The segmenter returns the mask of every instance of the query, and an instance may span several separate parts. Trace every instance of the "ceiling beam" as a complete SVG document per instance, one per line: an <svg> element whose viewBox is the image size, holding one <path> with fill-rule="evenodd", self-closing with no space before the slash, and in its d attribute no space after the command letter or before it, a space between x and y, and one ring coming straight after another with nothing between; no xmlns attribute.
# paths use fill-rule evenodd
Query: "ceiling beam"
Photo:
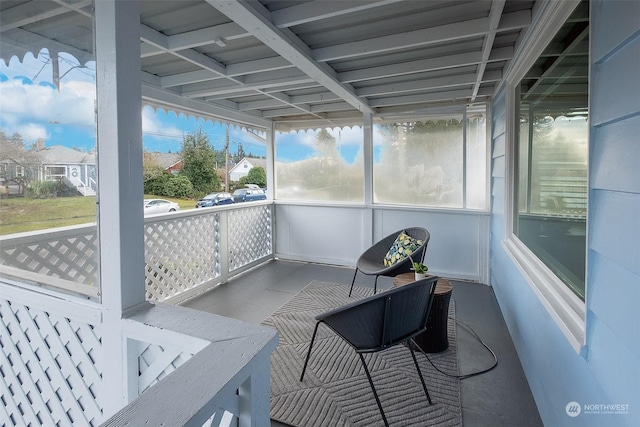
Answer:
<svg viewBox="0 0 640 427"><path fill-rule="evenodd" d="M389 97L370 100L370 104L374 107L384 107L409 104L415 104L429 102L464 100L468 102L471 94L471 88L466 89L461 89L420 94ZM478 95L486 96L494 94L492 88L481 88Z"/></svg>
<svg viewBox="0 0 640 427"><path fill-rule="evenodd" d="M315 82L313 79L297 70L287 70L291 72L279 72L278 76L266 75L248 76L257 78L253 79L246 79L243 85L226 82L222 84L196 84L185 87L182 91L182 95L189 97L211 97L221 95L227 95L226 98L233 97L234 92L243 92L249 90L262 90L272 88L279 88L286 87L292 84Z"/></svg>
<svg viewBox="0 0 640 427"><path fill-rule="evenodd" d="M401 33L385 36L370 38L366 40L346 43L315 49L312 56L318 61L325 62L376 54L402 49L412 48L468 38L484 34L488 26L488 18L480 18L471 20Z"/></svg>
<svg viewBox="0 0 640 427"><path fill-rule="evenodd" d="M285 69L294 67L289 62L280 57L274 57L256 60L226 65L226 76L230 77L234 77L265 72ZM176 74L162 77L163 87L172 87L212 80L216 80L220 78L219 74L214 74L205 70L199 70L190 72Z"/></svg>
<svg viewBox="0 0 640 427"><path fill-rule="evenodd" d="M83 11L82 8L92 5L92 1L86 0L68 3L58 0L55 2L61 5L56 8L53 2L29 2L3 11L0 21L0 31L4 32L48 19L68 13L78 13L85 16L92 16L87 12Z"/></svg>
<svg viewBox="0 0 640 427"><path fill-rule="evenodd" d="M382 96L392 94L398 94L410 92L416 92L428 90L448 88L458 86L468 86L476 83L476 73L465 74L423 79L404 82L380 85L357 89L356 92L359 96L368 97ZM482 82L493 82L500 81L502 77L502 71L493 71L486 74Z"/></svg>
<svg viewBox="0 0 640 427"><path fill-rule="evenodd" d="M313 2L282 9L271 13L271 21L279 28L286 28L303 23L311 22L382 6L404 0L381 0L377 1L322 2ZM230 41L253 36L234 21L227 23L169 36L167 38L169 48L174 51L208 45L212 44L218 37ZM167 51L150 45L145 45L142 50L141 57L150 57L165 53Z"/></svg>
<svg viewBox="0 0 640 427"><path fill-rule="evenodd" d="M297 82L299 83L293 82L289 84L285 84L271 88L267 88L259 89L261 94L262 93L266 94L276 92L283 92L308 89L318 89L322 87L312 80L307 77L307 81ZM253 97L257 96L256 89L247 90L241 88L240 90L229 95L216 95L205 97L205 101L214 101L218 99L240 98L245 97ZM336 94L332 94L335 99L340 99Z"/></svg>
<svg viewBox="0 0 640 427"><path fill-rule="evenodd" d="M93 18L93 10L94 2L85 0L79 1L75 3L70 3L65 0L50 0L71 11L73 11L79 14L89 18ZM84 10L85 6L87 9L87 11Z"/></svg>
<svg viewBox="0 0 640 427"><path fill-rule="evenodd" d="M476 81L474 85L471 100L475 100L483 78L491 51L492 51L497 31L503 12L506 0L494 0L491 4L491 9L489 15L489 26L488 31L483 40L482 57L476 73Z"/></svg>
<svg viewBox="0 0 640 427"><path fill-rule="evenodd" d="M309 113L313 114L309 105L305 104L293 104L291 101L289 96L284 94L280 92L270 92L272 93L265 92L261 92L263 94L292 107L296 109L300 112Z"/></svg>
<svg viewBox="0 0 640 427"><path fill-rule="evenodd" d="M338 74L338 78L344 83L391 77L461 67L479 64L482 58L480 51L451 55L401 63L344 72ZM489 62L510 60L513 56L513 48L509 47L494 49L490 57Z"/></svg>
<svg viewBox="0 0 640 427"><path fill-rule="evenodd" d="M351 105L345 102L337 102L335 103L330 103L311 106L308 112L310 114L317 115L320 119L325 117L322 113L342 111L355 111ZM265 118L270 118L284 116L291 116L300 114L300 111L293 108L283 108L279 109L267 110L263 112L262 117Z"/></svg>
<svg viewBox="0 0 640 427"><path fill-rule="evenodd" d="M238 23L273 50L320 84L335 93L359 111L370 113L374 113L365 100L357 96L351 87L340 82L335 75L333 70L316 62L312 57L310 49L290 31L287 36L266 17L270 14L262 5L252 3L242 0L207 0L207 2L233 20Z"/></svg>
<svg viewBox="0 0 640 427"><path fill-rule="evenodd" d="M365 40L340 44L316 49L312 52L315 60L324 62L376 54L401 49L406 49L465 39L485 35L489 30L489 18L474 19L391 35L372 38ZM503 15L499 26L498 31L507 31L528 26L531 21L531 15L529 11L522 11Z"/></svg>
<svg viewBox="0 0 640 427"><path fill-rule="evenodd" d="M234 22L222 24L168 36L166 36L166 49L160 49L157 47L148 47L142 50L141 57L149 57L165 53L167 49L175 51L198 47L213 44L217 38L222 38L228 41L249 37L249 35L246 30Z"/></svg>
<svg viewBox="0 0 640 427"><path fill-rule="evenodd" d="M271 13L271 22L280 29L324 19L334 18L345 14L358 12L373 8L395 3L404 0L381 0L377 1L363 0L341 1L310 2L278 10Z"/></svg>
<svg viewBox="0 0 640 427"><path fill-rule="evenodd" d="M229 76L237 76L285 69L290 68L294 68L292 64L281 57L277 56L273 57L237 63L232 63L227 65L227 72Z"/></svg>
<svg viewBox="0 0 640 427"><path fill-rule="evenodd" d="M243 82L241 78L227 76L226 67L210 57L203 54L192 49L174 50L170 47L169 37L144 24L140 24L140 36L141 40L148 44L152 45L170 54L187 61L204 69L235 82L240 84Z"/></svg>

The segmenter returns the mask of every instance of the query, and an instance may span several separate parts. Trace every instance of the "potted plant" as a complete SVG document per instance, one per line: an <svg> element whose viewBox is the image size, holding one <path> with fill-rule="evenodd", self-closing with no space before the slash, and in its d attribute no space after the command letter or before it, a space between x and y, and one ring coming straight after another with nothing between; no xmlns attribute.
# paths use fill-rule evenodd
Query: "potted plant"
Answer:
<svg viewBox="0 0 640 427"><path fill-rule="evenodd" d="M421 262L416 262L410 257L409 257L411 261L412 265L412 270L414 271L415 275L415 279L416 281L424 279L428 270L427 266Z"/></svg>

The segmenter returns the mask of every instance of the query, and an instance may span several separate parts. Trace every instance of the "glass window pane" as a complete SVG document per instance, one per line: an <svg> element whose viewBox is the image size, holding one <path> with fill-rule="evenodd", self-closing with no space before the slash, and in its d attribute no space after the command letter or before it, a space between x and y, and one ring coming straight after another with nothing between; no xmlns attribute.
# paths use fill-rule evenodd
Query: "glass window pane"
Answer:
<svg viewBox="0 0 640 427"><path fill-rule="evenodd" d="M589 16L581 8L589 6L585 1L576 11L575 19L570 18L554 39L550 46L529 71L520 83L519 134L516 150L516 212L513 231L525 245L581 299L585 298L585 281L588 149L588 52L580 47L588 45L588 22L582 17ZM565 51L555 55L550 52L558 46L569 46Z"/></svg>
<svg viewBox="0 0 640 427"><path fill-rule="evenodd" d="M461 113L459 116L401 123L379 124L374 125L374 157L373 178L374 202L410 205L446 207L463 207L463 122Z"/></svg>
<svg viewBox="0 0 640 427"><path fill-rule="evenodd" d="M364 202L364 174L362 149L363 145L363 134L362 127L332 128L303 132L277 132L275 137L276 165L275 197L279 199L360 203Z"/></svg>
<svg viewBox="0 0 640 427"><path fill-rule="evenodd" d="M20 35L26 32L24 27L3 31L3 59L0 63L0 178L3 187L0 207L0 245L3 265L41 275L41 284L99 299L98 246L96 227L96 143L95 109L96 97L93 22L90 12L94 6L88 2L76 11L63 8L58 1L43 1L22 4L25 16L33 16L42 21L29 30L30 42L25 44ZM33 233L45 229L48 233Z"/></svg>

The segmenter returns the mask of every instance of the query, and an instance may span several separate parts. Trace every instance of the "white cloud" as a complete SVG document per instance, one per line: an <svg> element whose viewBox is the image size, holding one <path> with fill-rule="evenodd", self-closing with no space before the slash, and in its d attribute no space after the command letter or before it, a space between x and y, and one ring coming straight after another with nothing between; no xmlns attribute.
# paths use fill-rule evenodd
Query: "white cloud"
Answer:
<svg viewBox="0 0 640 427"><path fill-rule="evenodd" d="M339 137L340 144L344 146L346 145L361 146L363 145L363 140L364 136L362 128L353 126L355 127L346 127L341 130ZM334 132L331 133L334 134Z"/></svg>
<svg viewBox="0 0 640 427"><path fill-rule="evenodd" d="M172 125L162 122L152 107L145 106L142 111L142 129L143 133L155 136L160 138L183 139L184 130Z"/></svg>
<svg viewBox="0 0 640 427"><path fill-rule="evenodd" d="M50 137L45 126L33 123L25 123L27 124L20 125L16 128L16 132L17 132L22 136L25 141L35 141L39 138L42 138L46 140Z"/></svg>
<svg viewBox="0 0 640 427"><path fill-rule="evenodd" d="M94 105L95 89L91 84L76 82L62 85L60 92L50 87L35 85L26 85L17 80L10 79L0 84L0 96L3 100L1 109L3 121L17 127L26 123L43 122L53 122L63 124L85 125L94 126Z"/></svg>

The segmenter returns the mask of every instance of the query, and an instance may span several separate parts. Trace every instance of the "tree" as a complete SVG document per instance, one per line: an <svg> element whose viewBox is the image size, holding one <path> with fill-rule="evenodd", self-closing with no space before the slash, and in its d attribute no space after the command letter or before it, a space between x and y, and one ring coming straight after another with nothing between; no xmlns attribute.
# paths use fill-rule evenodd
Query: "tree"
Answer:
<svg viewBox="0 0 640 427"><path fill-rule="evenodd" d="M20 191L23 192L25 187L28 182L30 177L33 177L37 168L40 163L39 157L36 151L26 149L22 136L18 133L14 133L10 136L6 134L2 128L0 128L0 177L5 182L12 181L16 183L20 186ZM21 169L20 174L17 172Z"/></svg>
<svg viewBox="0 0 640 427"><path fill-rule="evenodd" d="M247 184L255 184L261 187L266 186L267 179L265 169L259 166L255 166L248 172L247 179Z"/></svg>
<svg viewBox="0 0 640 427"><path fill-rule="evenodd" d="M236 163L243 159L243 158L247 157L244 151L244 149L242 145L242 143L238 143L238 149L236 154L234 157L234 159Z"/></svg>
<svg viewBox="0 0 640 427"><path fill-rule="evenodd" d="M183 163L183 167L180 174L187 177L192 183L196 195L204 194L219 190L220 186L220 182L215 167L215 154L210 144L208 137L201 128L185 136L181 146Z"/></svg>
<svg viewBox="0 0 640 427"><path fill-rule="evenodd" d="M317 134L315 144L319 154L325 157L335 158L339 157L336 145L336 138L329 133L326 129L323 129Z"/></svg>

